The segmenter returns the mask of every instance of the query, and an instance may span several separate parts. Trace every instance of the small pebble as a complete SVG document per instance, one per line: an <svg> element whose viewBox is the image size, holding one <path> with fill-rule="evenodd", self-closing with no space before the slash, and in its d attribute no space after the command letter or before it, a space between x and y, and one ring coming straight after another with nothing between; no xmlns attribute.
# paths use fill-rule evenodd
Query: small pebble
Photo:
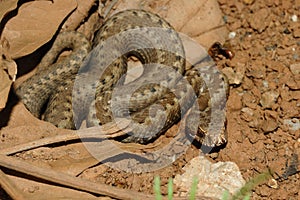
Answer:
<svg viewBox="0 0 300 200"><path fill-rule="evenodd" d="M290 34L292 32L287 28L286 27L283 31L284 34Z"/></svg>
<svg viewBox="0 0 300 200"><path fill-rule="evenodd" d="M268 81L265 80L262 82L264 87L267 88L269 87L269 85Z"/></svg>
<svg viewBox="0 0 300 200"><path fill-rule="evenodd" d="M298 60L299 59L299 55L298 54L294 54L293 57L294 60Z"/></svg>
<svg viewBox="0 0 300 200"><path fill-rule="evenodd" d="M290 71L295 75L300 74L300 63L297 63L290 65Z"/></svg>
<svg viewBox="0 0 300 200"><path fill-rule="evenodd" d="M299 130L300 128L300 121L298 119L294 118L292 119L286 119L283 121L285 125L286 125L288 126L290 130L295 131Z"/></svg>
<svg viewBox="0 0 300 200"><path fill-rule="evenodd" d="M297 15L293 14L295 15L292 15L291 19L293 22L297 22L298 20L298 19Z"/></svg>
<svg viewBox="0 0 300 200"><path fill-rule="evenodd" d="M263 93L261 98L260 103L264 108L272 108L272 107L276 102L279 95L280 94L276 91L269 91L264 93Z"/></svg>
<svg viewBox="0 0 300 200"><path fill-rule="evenodd" d="M269 180L267 184L269 187L276 189L278 188L278 184L276 180L272 178L272 179Z"/></svg>
<svg viewBox="0 0 300 200"><path fill-rule="evenodd" d="M230 32L228 36L230 38L228 39L232 39L236 37L236 32Z"/></svg>

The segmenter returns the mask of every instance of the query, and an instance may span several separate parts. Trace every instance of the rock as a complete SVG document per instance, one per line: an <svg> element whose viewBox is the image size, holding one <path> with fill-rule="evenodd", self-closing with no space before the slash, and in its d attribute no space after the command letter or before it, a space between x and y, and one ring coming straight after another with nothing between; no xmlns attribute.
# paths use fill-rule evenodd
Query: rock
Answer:
<svg viewBox="0 0 300 200"><path fill-rule="evenodd" d="M199 156L191 160L191 162L182 169L185 171L182 175L176 175L174 179L174 183L181 188L185 189L188 192L191 188L192 183L195 176L198 180L197 195L220 199L221 199L223 194L226 189L230 194L234 194L238 190L245 184L245 180L243 178L239 169L235 163L231 162L222 162L212 163L203 156Z"/></svg>
<svg viewBox="0 0 300 200"><path fill-rule="evenodd" d="M255 110L253 109L248 107L244 107L241 111L241 118L248 122L249 127L255 128L257 129L261 127L262 120L261 118L262 114L263 113L258 110L259 109Z"/></svg>
<svg viewBox="0 0 300 200"><path fill-rule="evenodd" d="M279 188L278 187L278 181L277 183L276 179L272 178L273 179L268 180L267 185L272 188L275 189Z"/></svg>
<svg viewBox="0 0 300 200"><path fill-rule="evenodd" d="M258 31L260 33L262 32L268 27L269 23L267 19L269 15L269 10L265 8L263 8L255 12L249 17L248 21L250 25L253 29Z"/></svg>
<svg viewBox="0 0 300 200"><path fill-rule="evenodd" d="M295 38L299 38L300 36L300 27L297 27L297 28L293 30L293 35Z"/></svg>
<svg viewBox="0 0 300 200"><path fill-rule="evenodd" d="M297 22L298 20L297 14L296 16L295 14L291 16L291 20L294 22Z"/></svg>
<svg viewBox="0 0 300 200"><path fill-rule="evenodd" d="M263 119L261 127L262 129L265 133L271 132L278 128L279 124L277 118L278 120L278 113L277 113L274 111L266 111L264 115L264 121Z"/></svg>
<svg viewBox="0 0 300 200"><path fill-rule="evenodd" d="M233 112L236 111L240 111L242 108L242 104L241 95L239 93L235 92L230 92L229 99L228 97L227 104L227 109Z"/></svg>
<svg viewBox="0 0 300 200"><path fill-rule="evenodd" d="M241 64L242 63L237 63L236 72L231 68L229 67L222 69L222 71L226 76L228 79L230 85L240 85L244 77L245 73L245 65Z"/></svg>
<svg viewBox="0 0 300 200"><path fill-rule="evenodd" d="M290 65L290 71L295 75L300 74L300 63L298 63Z"/></svg>
<svg viewBox="0 0 300 200"><path fill-rule="evenodd" d="M299 90L300 88L300 80L297 80L292 78L290 79L286 82L286 84L290 89L295 90Z"/></svg>
<svg viewBox="0 0 300 200"><path fill-rule="evenodd" d="M259 60L254 60L256 61L251 61L251 62L248 67L247 65L248 71L247 69L246 75L249 77L253 77L259 79L265 79L266 75L266 68L263 63Z"/></svg>
<svg viewBox="0 0 300 200"><path fill-rule="evenodd" d="M299 116L298 102L294 100L288 102L285 102L287 101L281 102L280 107L281 110L283 115L284 115L286 119L289 118L298 118Z"/></svg>
<svg viewBox="0 0 300 200"><path fill-rule="evenodd" d="M294 119L286 119L282 122L286 125L287 125L290 130L295 131L299 130L300 128L300 120L296 118L292 118Z"/></svg>
<svg viewBox="0 0 300 200"><path fill-rule="evenodd" d="M261 107L268 108L272 108L272 106L276 103L278 96L279 98L279 93L276 91L270 91L263 93L261 97L260 104L263 106Z"/></svg>
<svg viewBox="0 0 300 200"><path fill-rule="evenodd" d="M245 107L241 109L242 117L244 120L248 122L253 120L253 117L254 113L253 109L246 107Z"/></svg>

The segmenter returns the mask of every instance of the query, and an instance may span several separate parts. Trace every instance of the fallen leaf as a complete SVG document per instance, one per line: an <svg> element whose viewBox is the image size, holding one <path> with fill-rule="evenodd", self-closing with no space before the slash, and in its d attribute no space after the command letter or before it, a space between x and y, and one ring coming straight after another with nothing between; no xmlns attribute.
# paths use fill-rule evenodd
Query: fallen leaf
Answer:
<svg viewBox="0 0 300 200"><path fill-rule="evenodd" d="M56 0L52 2L50 1L34 1L22 4L19 9L17 16L8 21L4 28L2 36L4 36L9 41L10 45L10 54L13 59L22 57L29 54L33 52L51 39L64 19L75 9L77 5L76 0L66 0L62 1Z"/></svg>
<svg viewBox="0 0 300 200"><path fill-rule="evenodd" d="M18 0L2 0L0 3L0 22L4 16L9 12L13 10L17 7Z"/></svg>
<svg viewBox="0 0 300 200"><path fill-rule="evenodd" d="M192 0L188 1L182 0L174 0L170 1L164 0L151 0L147 1L141 0L135 0L129 1L125 0L121 0L116 6L116 10L110 14L113 14L122 10L131 9L142 9L156 13L167 20L177 31L183 33L192 38L207 49L211 46L211 44L217 41L223 44L228 34L228 31L223 20L221 11L217 1L197 0Z"/></svg>
<svg viewBox="0 0 300 200"><path fill-rule="evenodd" d="M0 111L5 107L10 89L11 85L15 80L17 71L17 66L15 62L11 59L8 53L9 45L7 40L3 38L0 43L0 81L1 79L0 86Z"/></svg>
<svg viewBox="0 0 300 200"><path fill-rule="evenodd" d="M89 12L89 11L94 4L95 2L95 0L77 0L78 6L77 8L67 20L64 24L63 28L67 30L74 30L78 28L78 27L87 16L88 16Z"/></svg>
<svg viewBox="0 0 300 200"><path fill-rule="evenodd" d="M13 82L8 79L7 80L7 75L3 69L0 69L0 77L1 81L0 86L0 111L5 107L7 100L10 89L10 87L12 83Z"/></svg>

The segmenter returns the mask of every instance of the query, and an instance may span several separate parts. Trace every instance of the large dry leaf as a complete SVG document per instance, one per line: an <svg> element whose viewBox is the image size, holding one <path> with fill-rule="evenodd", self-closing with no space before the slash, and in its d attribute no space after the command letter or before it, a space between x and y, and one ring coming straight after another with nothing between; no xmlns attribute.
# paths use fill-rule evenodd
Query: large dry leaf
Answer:
<svg viewBox="0 0 300 200"><path fill-rule="evenodd" d="M0 1L0 22L4 16L10 11L14 10L17 6L18 0L4 0Z"/></svg>
<svg viewBox="0 0 300 200"><path fill-rule="evenodd" d="M27 55L31 53L44 44L50 40L55 33L62 22L77 6L76 0L65 0L63 1L57 0L52 2L50 1L35 1L26 3L21 6L17 15L6 23L3 33L2 37L3 35L9 41L10 45L10 55L15 59Z"/></svg>
<svg viewBox="0 0 300 200"><path fill-rule="evenodd" d="M8 52L9 46L8 42L7 40L1 37L0 38L2 38L0 44L0 81L1 79L0 86L0 111L5 107L10 89L11 85L14 81L17 70L17 67L15 63L11 60ZM0 2L0 22L4 16L9 12L13 10L17 7L17 0L4 0Z"/></svg>
<svg viewBox="0 0 300 200"><path fill-rule="evenodd" d="M196 40L199 44L203 45L206 49L210 47L214 42L218 41L222 43L224 42L228 34L225 24L223 20L221 11L218 4L216 0L171 0L173 1L165 0L151 0L147 1L141 0L120 0L116 8L115 13L121 10L132 9L132 8L139 9L143 9L151 11L158 14L162 17L166 19L177 31L183 33Z"/></svg>
<svg viewBox="0 0 300 200"><path fill-rule="evenodd" d="M0 83L0 111L5 107L10 89L11 85L15 79L15 78L17 71L17 66L15 62L11 59L8 53L9 45L7 40L3 39L1 39L0 44L0 78L1 82Z"/></svg>
<svg viewBox="0 0 300 200"><path fill-rule="evenodd" d="M77 29L80 24L88 16L89 12L89 11L93 5L94 5L96 0L77 0L78 6L77 8L67 20L64 24L64 28L67 30L73 30Z"/></svg>
<svg viewBox="0 0 300 200"><path fill-rule="evenodd" d="M10 89L12 82L12 80L10 80L8 75L4 69L0 65L0 81L1 79L0 86L0 111L5 107L7 100Z"/></svg>

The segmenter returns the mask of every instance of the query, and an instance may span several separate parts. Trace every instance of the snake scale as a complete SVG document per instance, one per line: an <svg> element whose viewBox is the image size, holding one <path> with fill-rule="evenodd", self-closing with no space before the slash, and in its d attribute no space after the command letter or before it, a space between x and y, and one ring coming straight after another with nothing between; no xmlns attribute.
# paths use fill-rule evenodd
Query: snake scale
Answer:
<svg viewBox="0 0 300 200"><path fill-rule="evenodd" d="M100 29L96 32L92 47L84 36L76 32L63 32L58 35L52 47L42 60L35 75L28 79L16 89L16 93L31 113L40 119L43 114L43 119L52 123L60 128L78 129L85 119L88 127L108 123L116 117L131 117L132 132L120 139L125 142L147 143L152 141L181 119L191 106L193 107L186 119L186 131L197 136L204 145L211 146L219 146L227 142L225 127L226 120L212 117L224 115L224 109L226 102L226 92L221 92L220 85L226 89L226 82L223 75L219 73L212 61L207 57L192 65L186 65L185 54L181 39L169 23L157 15L143 10L127 10L118 13L106 20ZM130 56L136 57L143 65L143 75L132 82L124 84L127 67L127 61ZM56 62L58 55L66 48L72 49L72 53L62 61Z"/></svg>

